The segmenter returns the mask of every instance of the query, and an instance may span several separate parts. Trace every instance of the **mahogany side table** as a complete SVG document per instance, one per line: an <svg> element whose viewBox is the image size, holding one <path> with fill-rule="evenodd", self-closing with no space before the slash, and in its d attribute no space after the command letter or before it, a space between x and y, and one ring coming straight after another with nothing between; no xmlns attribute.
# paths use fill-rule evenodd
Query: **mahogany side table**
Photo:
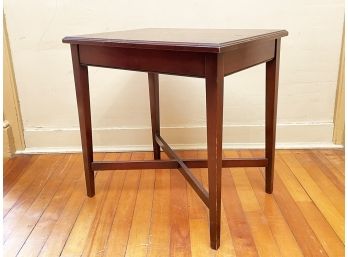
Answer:
<svg viewBox="0 0 348 257"><path fill-rule="evenodd" d="M225 29L139 29L133 30L67 37L63 39L63 43L70 43L71 49L83 154L87 195L92 198L95 194L94 171L99 170L106 170L157 169L172 169L177 168L209 209L210 223L210 240L212 249L218 249L220 244L221 188L221 175L222 167L265 167L265 189L266 193L272 193L273 189L277 100L280 48L281 37L289 35L286 30L247 30ZM92 66L148 72L153 148L154 160L144 161L93 161L92 131L88 76L88 66ZM248 158L222 159L223 98L224 77L261 63L266 63L265 153L265 158ZM159 94L159 73L204 78L206 87L207 142L208 154L208 160L186 159L181 159L170 147L160 135ZM189 168L208 168L209 193L202 185L190 172ZM160 160L160 148L169 156L171 160Z"/></svg>

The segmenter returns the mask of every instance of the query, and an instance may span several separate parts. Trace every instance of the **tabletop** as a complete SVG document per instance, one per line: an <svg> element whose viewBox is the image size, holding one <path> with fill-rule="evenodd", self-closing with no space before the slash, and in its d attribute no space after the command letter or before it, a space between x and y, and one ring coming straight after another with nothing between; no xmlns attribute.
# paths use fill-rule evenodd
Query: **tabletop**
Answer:
<svg viewBox="0 0 348 257"><path fill-rule="evenodd" d="M286 30L245 29L187 29L165 28L147 28L141 29L100 33L65 37L62 42L66 43L84 45L91 45L115 47L121 47L145 49L173 50L180 51L209 52L223 52L246 43L256 41L276 39L288 35Z"/></svg>

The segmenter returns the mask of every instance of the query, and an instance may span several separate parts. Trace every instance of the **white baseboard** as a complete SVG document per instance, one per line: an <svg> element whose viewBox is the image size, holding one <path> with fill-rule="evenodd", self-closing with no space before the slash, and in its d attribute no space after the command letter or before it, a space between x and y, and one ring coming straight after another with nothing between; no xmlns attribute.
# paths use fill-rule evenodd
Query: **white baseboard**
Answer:
<svg viewBox="0 0 348 257"><path fill-rule="evenodd" d="M277 143L276 147L279 149L312 148L341 148L342 146L333 144L332 141L333 122L324 122L310 123L306 123L285 123L277 125ZM26 145L26 149L16 153L30 153L81 152L79 128L26 128L24 132ZM93 130L94 151L110 152L127 151L146 151L152 149L151 134L151 130L149 127L139 128L115 128L97 128ZM255 149L264 147L264 125L224 125L224 132L223 145L225 149ZM203 125L195 127L161 127L161 134L170 145L175 149L206 149L206 129Z"/></svg>
<svg viewBox="0 0 348 257"><path fill-rule="evenodd" d="M18 150L15 154L34 154L57 153L81 153L81 147L42 147L38 148L32 147L34 148L27 148L23 150ZM331 143L311 143L313 144L305 143L290 143L288 144L277 144L275 149L340 149L344 147L342 145L338 145ZM142 151L152 151L152 146L148 145L136 145L138 146L120 147L94 147L94 152L119 152ZM223 149L264 149L264 144L223 144ZM171 145L171 148L177 150L195 150L206 149L206 145Z"/></svg>

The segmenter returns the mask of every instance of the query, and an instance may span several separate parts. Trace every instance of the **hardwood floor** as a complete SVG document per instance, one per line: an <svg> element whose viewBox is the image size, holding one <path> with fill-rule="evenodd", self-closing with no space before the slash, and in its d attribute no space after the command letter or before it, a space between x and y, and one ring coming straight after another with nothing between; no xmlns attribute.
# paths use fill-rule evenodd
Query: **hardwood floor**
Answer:
<svg viewBox="0 0 348 257"><path fill-rule="evenodd" d="M344 256L344 150L278 150L276 156L274 186L274 192L271 196L264 192L264 173L262 168L234 168L224 169L222 181L222 215L221 246L218 251L210 250L208 210L177 170L100 171L96 173L96 194L94 198L86 197L81 154L72 154L19 156L8 161L4 165L3 234L3 249L5 257L56 256L126 256L130 257L145 256L163 257L168 256L235 256L239 257L256 256L264 257L281 256L285 257L308 256L318 257L322 256L335 257ZM146 152L130 153L96 153L95 158L101 160L140 160L152 158L152 153ZM264 155L262 150L246 150L236 151L228 150L223 152L226 157L258 157ZM193 173L207 189L208 178L206 169L193 169ZM187 158L193 157L206 158L206 151L183 151L179 154Z"/></svg>

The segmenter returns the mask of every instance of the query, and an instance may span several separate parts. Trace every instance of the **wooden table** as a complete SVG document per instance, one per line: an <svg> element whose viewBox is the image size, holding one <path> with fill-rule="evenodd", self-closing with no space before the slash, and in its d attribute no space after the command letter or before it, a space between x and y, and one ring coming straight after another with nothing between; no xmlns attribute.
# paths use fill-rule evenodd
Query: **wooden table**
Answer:
<svg viewBox="0 0 348 257"><path fill-rule="evenodd" d="M286 30L251 30L219 29L139 29L134 30L67 37L63 38L64 43L70 43L73 64L84 164L87 193L89 197L95 196L94 171L99 170L164 169L179 169L188 182L209 209L210 223L210 239L212 248L217 250L220 244L221 200L221 173L222 167L266 167L265 191L272 194L273 186L277 100L280 48L281 37L288 35ZM88 72L88 66L92 66L148 72L153 148L154 160L146 161L94 161L93 156L92 135ZM222 159L223 98L224 77L231 74L265 62L266 64L266 97L265 158L248 158ZM208 160L186 159L181 159L170 147L160 135L159 94L159 73L204 78L206 87L207 138L208 152ZM208 168L209 193L193 175L188 168ZM161 160L160 153L161 147L171 160Z"/></svg>

